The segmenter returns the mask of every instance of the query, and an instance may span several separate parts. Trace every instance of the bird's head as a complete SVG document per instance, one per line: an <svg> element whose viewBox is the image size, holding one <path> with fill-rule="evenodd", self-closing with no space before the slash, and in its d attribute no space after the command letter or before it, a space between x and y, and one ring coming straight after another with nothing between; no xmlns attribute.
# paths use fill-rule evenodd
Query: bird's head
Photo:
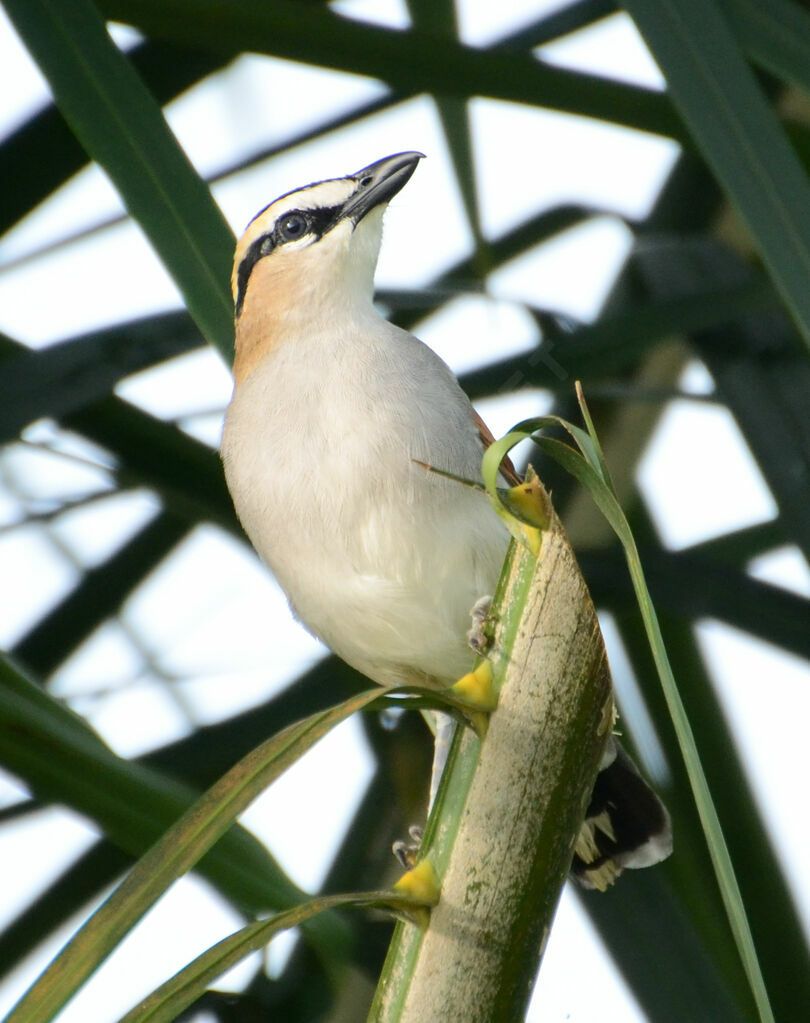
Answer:
<svg viewBox="0 0 810 1023"><path fill-rule="evenodd" d="M370 306L373 294L373 280L382 234L382 216L386 206L411 177L423 153L407 152L386 157L346 177L318 182L285 194L254 216L236 247L232 283L236 320L236 357L233 371L238 379L247 375L264 353L290 335L322 322L351 315L358 308Z"/></svg>

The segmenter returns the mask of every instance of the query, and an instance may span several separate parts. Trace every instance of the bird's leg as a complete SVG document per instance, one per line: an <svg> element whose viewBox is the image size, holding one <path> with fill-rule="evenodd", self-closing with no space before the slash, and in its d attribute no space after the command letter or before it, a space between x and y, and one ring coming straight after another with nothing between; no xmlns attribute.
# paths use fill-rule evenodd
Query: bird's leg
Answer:
<svg viewBox="0 0 810 1023"><path fill-rule="evenodd" d="M427 813L425 817L429 817L434 804L455 731L456 723L451 715L436 710L424 710L422 714L434 736L434 752L432 765ZM410 840L397 840L392 845L392 850L396 858L405 869L411 869L416 862L423 836L424 829L418 825L411 825L408 830Z"/></svg>
<svg viewBox="0 0 810 1023"><path fill-rule="evenodd" d="M431 774L427 817L432 810L458 723L451 715L438 711L423 712L434 734L434 753ZM492 597L487 595L477 600L470 613L472 623L467 635L469 645L479 655L484 654L492 642L485 630L488 624ZM488 662L484 661L476 671L464 676L457 684L466 697L477 699L482 694L486 703L491 692L491 671ZM410 841L399 840L393 843L392 849L394 854L404 868L409 869L414 865L423 836L423 829L415 825L409 828Z"/></svg>
<svg viewBox="0 0 810 1023"><path fill-rule="evenodd" d="M456 723L453 717L437 711L434 716L435 726L435 743L429 797L428 815L432 809L456 729ZM493 598L489 595L484 595L477 600L470 612L471 626L467 633L467 639L471 648L479 655L484 654L491 644L491 639L485 631L490 620L489 614ZM491 677L486 672L487 678Z"/></svg>
<svg viewBox="0 0 810 1023"><path fill-rule="evenodd" d="M429 793L428 816L431 812L448 757L456 727L456 722L452 716L441 712L435 712L434 716L435 726L435 732L434 751Z"/></svg>
<svg viewBox="0 0 810 1023"><path fill-rule="evenodd" d="M428 813L432 809L456 729L456 722L452 716L436 711L434 715L435 729L435 745L430 787ZM470 612L471 626L467 633L468 643L475 652L480 655L484 654L491 644L491 639L485 631L490 619L489 614L493 598L486 594L477 600ZM478 669L478 676L472 672L473 677L484 675L489 679L489 672Z"/></svg>

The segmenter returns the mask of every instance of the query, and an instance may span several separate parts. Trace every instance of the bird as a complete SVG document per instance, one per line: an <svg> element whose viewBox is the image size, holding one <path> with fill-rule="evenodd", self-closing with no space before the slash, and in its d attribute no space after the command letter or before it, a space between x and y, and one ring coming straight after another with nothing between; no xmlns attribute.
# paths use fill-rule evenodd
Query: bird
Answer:
<svg viewBox="0 0 810 1023"><path fill-rule="evenodd" d="M340 658L380 685L448 686L469 671L472 652L467 638L471 609L495 589L510 537L485 495L424 467L433 465L466 480L480 480L482 454L493 438L447 364L417 337L389 322L374 305L374 281L386 207L411 178L423 154L408 151L385 157L347 176L317 181L284 194L254 216L236 246L232 277L235 320L234 390L224 421L221 452L227 484L243 529L285 593L295 617ZM624 868L649 866L668 856L672 846L669 814L614 737L610 738L574 854L571 872L585 887L606 888ZM424 244L429 246L432 224L424 225ZM511 483L514 469L503 467Z"/></svg>

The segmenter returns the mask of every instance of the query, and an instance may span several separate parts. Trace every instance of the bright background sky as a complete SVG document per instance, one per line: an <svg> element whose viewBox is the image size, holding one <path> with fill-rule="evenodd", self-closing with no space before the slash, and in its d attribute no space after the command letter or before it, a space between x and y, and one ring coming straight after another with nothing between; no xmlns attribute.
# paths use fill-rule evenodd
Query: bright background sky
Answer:
<svg viewBox="0 0 810 1023"><path fill-rule="evenodd" d="M120 618L98 631L58 673L51 692L70 699L117 753L132 755L178 738L199 723L230 715L265 699L325 653L291 618L282 593L248 550L213 527L199 527L127 603ZM43 420L0 455L0 645L11 645L72 587L81 570L104 559L155 514L155 501L146 493L82 500L110 489L105 454ZM85 170L0 243L0 329L34 347L122 319L178 307L178 293L135 226L124 222L79 243L37 256L39 248L122 210L116 195L101 171ZM580 119L478 99L471 106L484 232L498 234L537 209L565 201L599 204L623 216L644 217L678 151L672 142ZM405 287L423 284L468 250L470 239L435 110L419 98L217 184L213 192L237 235L255 212L283 192L313 180L345 174L391 152L418 148L428 156L388 212L378 284ZM709 620L699 627L700 645L710 659L723 705L746 756L754 788L810 931L810 886L807 879L803 777L809 764L805 730L810 708L807 664ZM419 332L458 372L533 344L534 326L520 303L525 297L587 321L595 316L631 246L631 234L617 217L605 216L506 266L491 278L489 296L460 298L424 323ZM703 399L671 402L640 465L639 481L666 544L674 549L775 515L775 505L727 412ZM243 58L167 108L169 123L203 174L386 91L376 82L262 57ZM359 726L351 721L332 734L251 807L241 820L263 839L300 886L316 888L369 777L370 761ZM59 1018L60 1023L109 1023L180 966L241 922L204 882L188 878L178 882ZM644 1019L571 893L564 894L528 1020L563 1021L635 1023ZM94 832L73 813L47 808L0 832L0 922L10 919L93 840ZM127 379L116 393L216 446L231 385L228 371L214 351L204 351ZM617 15L544 51L546 59L655 87L662 81L627 17ZM48 90L0 13L0 130L7 133L44 102ZM461 1L459 5L465 41L482 44L556 5L538 0ZM808 596L810 573L799 551L786 548L753 564L755 575ZM551 403L543 391L527 391L479 405L496 435L524 416L542 414ZM0 1015L8 1010L80 921L76 919L0 988ZM393 25L408 23L400 0L343 3L343 9ZM72 497L81 502L56 524L15 525ZM698 362L689 364L681 384L696 395L710 394L713 382ZM608 620L605 625L618 688L627 690L629 671ZM0 775L0 805L18 801L22 791L12 778ZM276 969L290 943L281 938L268 955ZM254 964L227 975L232 988L245 983ZM121 31L115 39L128 46L134 34ZM302 805L317 834L300 822ZM651 747L648 770L661 770Z"/></svg>

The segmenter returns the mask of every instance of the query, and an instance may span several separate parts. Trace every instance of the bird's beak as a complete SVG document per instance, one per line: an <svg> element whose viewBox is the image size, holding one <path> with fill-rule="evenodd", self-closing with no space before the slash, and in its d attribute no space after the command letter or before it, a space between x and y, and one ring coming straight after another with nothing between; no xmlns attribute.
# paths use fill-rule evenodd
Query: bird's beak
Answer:
<svg viewBox="0 0 810 1023"><path fill-rule="evenodd" d="M340 219L349 218L356 224L373 209L382 204L386 203L403 188L412 175L418 162L425 155L418 152L404 152L384 158L362 169L349 177L356 182L356 189L343 206Z"/></svg>

